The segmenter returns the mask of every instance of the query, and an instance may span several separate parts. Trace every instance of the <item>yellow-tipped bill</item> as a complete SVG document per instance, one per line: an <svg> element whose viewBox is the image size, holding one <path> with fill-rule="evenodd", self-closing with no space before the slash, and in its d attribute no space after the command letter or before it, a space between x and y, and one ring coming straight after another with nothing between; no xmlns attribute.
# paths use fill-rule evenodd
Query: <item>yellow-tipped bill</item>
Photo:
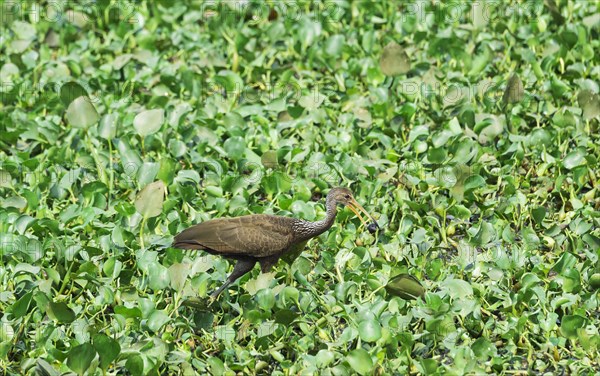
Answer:
<svg viewBox="0 0 600 376"><path fill-rule="evenodd" d="M366 227L369 227L369 225L365 220L361 214L360 212L364 213L372 222L373 223L378 227L377 223L372 217L356 200L352 199L351 200L347 205L356 215Z"/></svg>

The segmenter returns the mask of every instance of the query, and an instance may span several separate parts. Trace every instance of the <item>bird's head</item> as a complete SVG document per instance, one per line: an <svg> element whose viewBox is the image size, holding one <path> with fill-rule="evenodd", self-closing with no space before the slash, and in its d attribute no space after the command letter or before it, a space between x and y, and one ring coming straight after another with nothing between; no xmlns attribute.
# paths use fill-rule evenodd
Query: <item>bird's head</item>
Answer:
<svg viewBox="0 0 600 376"><path fill-rule="evenodd" d="M351 191L347 188L342 187L338 187L330 190L327 196L328 201L329 200L333 199L336 204L341 204L346 206L352 210L365 226L369 227L369 225L360 214L362 212L377 226L376 222L366 210L355 200Z"/></svg>

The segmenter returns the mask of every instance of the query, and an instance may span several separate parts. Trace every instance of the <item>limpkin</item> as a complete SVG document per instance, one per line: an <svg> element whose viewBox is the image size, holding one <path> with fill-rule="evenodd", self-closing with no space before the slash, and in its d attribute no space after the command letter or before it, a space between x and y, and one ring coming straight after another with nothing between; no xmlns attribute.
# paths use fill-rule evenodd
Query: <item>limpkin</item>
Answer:
<svg viewBox="0 0 600 376"><path fill-rule="evenodd" d="M329 229L333 225L337 212L337 205L342 204L350 208L370 231L378 224L354 198L350 190L346 188L332 188L328 194L326 200L326 216L323 220L311 222L296 218L262 214L252 215L230 218L220 218L207 221L193 226L176 235L172 247L183 249L200 250L227 258L237 260L234 268L224 284L210 296L215 299L225 288L251 270L257 261L260 265L262 274L268 272L278 261L281 256L301 250L309 239L317 236ZM364 213L372 222L368 225L359 212Z"/></svg>

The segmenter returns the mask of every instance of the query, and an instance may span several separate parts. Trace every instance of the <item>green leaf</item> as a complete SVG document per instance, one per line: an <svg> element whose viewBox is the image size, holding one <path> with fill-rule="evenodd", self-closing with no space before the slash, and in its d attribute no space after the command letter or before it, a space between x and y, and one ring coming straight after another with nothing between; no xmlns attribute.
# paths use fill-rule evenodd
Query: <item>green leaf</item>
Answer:
<svg viewBox="0 0 600 376"><path fill-rule="evenodd" d="M592 229L593 225L592 223L585 220L581 218L577 218L576 220L572 221L569 225L569 229L575 233L576 235L581 236L585 234Z"/></svg>
<svg viewBox="0 0 600 376"><path fill-rule="evenodd" d="M600 248L600 238L589 233L586 233L582 238L584 242L588 244L592 249L593 251L597 252Z"/></svg>
<svg viewBox="0 0 600 376"><path fill-rule="evenodd" d="M473 289L471 285L467 282L463 280L455 279L448 279L443 282L443 288L451 297L461 299L473 295Z"/></svg>
<svg viewBox="0 0 600 376"><path fill-rule="evenodd" d="M543 207L538 207L533 209L532 210L532 216L536 224L541 224L543 221L546 215L546 209Z"/></svg>
<svg viewBox="0 0 600 376"><path fill-rule="evenodd" d="M99 365L102 370L106 371L111 363L117 358L121 351L121 347L117 341L103 334L96 334L93 338L93 345L95 349L99 356Z"/></svg>
<svg viewBox="0 0 600 376"><path fill-rule="evenodd" d="M209 365L210 371L212 375L224 375L225 373L225 368L223 362L219 358L212 356L207 359L207 364Z"/></svg>
<svg viewBox="0 0 600 376"><path fill-rule="evenodd" d="M523 85L521 80L517 74L513 74L509 79L507 86L504 93L502 101L503 101L504 105L511 103L518 103L523 99L524 95L524 90Z"/></svg>
<svg viewBox="0 0 600 376"><path fill-rule="evenodd" d="M13 186L12 177L10 173L8 171L0 170L0 188L10 188Z"/></svg>
<svg viewBox="0 0 600 376"><path fill-rule="evenodd" d="M5 322L4 321L0 327L0 343L5 342L12 341L15 335L15 332L13 326Z"/></svg>
<svg viewBox="0 0 600 376"><path fill-rule="evenodd" d="M48 315L52 318L60 323L70 323L74 321L76 316L74 312L68 307L66 303L62 302L50 302L48 308Z"/></svg>
<svg viewBox="0 0 600 376"><path fill-rule="evenodd" d="M300 117L304 111L304 108L301 106L291 106L287 108L287 111L292 118L296 119Z"/></svg>
<svg viewBox="0 0 600 376"><path fill-rule="evenodd" d="M581 276L578 270L574 268L567 270L563 273L564 278L563 287L563 291L570 293L576 293L580 291L581 287Z"/></svg>
<svg viewBox="0 0 600 376"><path fill-rule="evenodd" d="M17 20L12 23L11 28L18 38L26 40L32 40L36 38L37 31L35 26L30 23ZM5 8L7 9L3 9L3 12L9 10L9 8Z"/></svg>
<svg viewBox="0 0 600 376"><path fill-rule="evenodd" d="M528 144L533 147L538 148L547 147L551 145L552 139L551 135L546 129L540 128L536 128L530 133L528 140Z"/></svg>
<svg viewBox="0 0 600 376"><path fill-rule="evenodd" d="M95 123L99 120L99 116L96 110L90 101L88 97L84 96L80 96L71 102L69 106L65 115L68 124L73 127L78 128L87 128Z"/></svg>
<svg viewBox="0 0 600 376"><path fill-rule="evenodd" d="M586 153L585 149L581 148L577 148L569 153L563 160L563 165L566 169L571 170L586 163L585 160Z"/></svg>
<svg viewBox="0 0 600 376"><path fill-rule="evenodd" d="M67 366L79 375L83 375L87 370L90 366L92 361L96 355L94 348L91 344L85 343L71 349L67 357Z"/></svg>
<svg viewBox="0 0 600 376"><path fill-rule="evenodd" d="M161 127L164 122L164 111L161 109L154 109L141 112L134 118L133 123L135 129L140 136L144 137L148 135L156 133Z"/></svg>
<svg viewBox="0 0 600 376"><path fill-rule="evenodd" d="M269 287L272 280L274 279L275 273L272 272L268 273L262 273L258 275L256 279L249 280L246 284L246 289L250 295L255 295L261 290Z"/></svg>
<svg viewBox="0 0 600 376"><path fill-rule="evenodd" d="M265 168L276 168L278 165L277 152L272 150L267 150L269 151L264 152L261 157L261 162Z"/></svg>
<svg viewBox="0 0 600 376"><path fill-rule="evenodd" d="M600 289L600 273L594 273L589 279L589 283L590 287L597 290Z"/></svg>
<svg viewBox="0 0 600 376"><path fill-rule="evenodd" d="M236 336L236 333L234 329L230 327L224 325L220 325L215 327L214 328L215 338L222 341L230 343L234 341Z"/></svg>
<svg viewBox="0 0 600 376"><path fill-rule="evenodd" d="M466 193L467 192L473 190L480 187L485 186L486 183L484 178L479 175L475 175L468 177L465 181L464 188Z"/></svg>
<svg viewBox="0 0 600 376"><path fill-rule="evenodd" d="M346 359L354 371L361 375L365 375L370 374L372 370L374 365L371 357L368 352L361 348L350 351L347 355Z"/></svg>
<svg viewBox="0 0 600 376"><path fill-rule="evenodd" d="M586 322L586 318L579 315L566 315L562 317L560 329L562 333L566 338L573 339L577 339L578 335L577 333L578 329L583 328Z"/></svg>
<svg viewBox="0 0 600 376"><path fill-rule="evenodd" d="M126 318L140 318L142 317L142 313L140 309L136 307L129 308L124 306L116 306L114 309L115 313L123 316Z"/></svg>
<svg viewBox="0 0 600 376"><path fill-rule="evenodd" d="M474 237L473 235L472 242L476 245L486 245L495 240L496 238L496 233L494 228L492 224L487 222L481 222L478 229Z"/></svg>
<svg viewBox="0 0 600 376"><path fill-rule="evenodd" d="M257 338L267 337L272 335L276 330L278 326L277 324L271 321L265 321L261 322L257 329Z"/></svg>
<svg viewBox="0 0 600 376"><path fill-rule="evenodd" d="M149 287L155 291L159 291L164 289L169 286L170 282L169 273L168 269L156 261L152 261L148 267Z"/></svg>
<svg viewBox="0 0 600 376"><path fill-rule="evenodd" d="M125 362L125 367L129 372L132 376L140 376L144 375L144 361L141 355L137 354L134 354L128 358L126 364Z"/></svg>
<svg viewBox="0 0 600 376"><path fill-rule="evenodd" d="M32 298L32 293L28 292L20 298L12 305L10 310L14 318L20 318L26 315L29 310L30 305Z"/></svg>
<svg viewBox="0 0 600 376"><path fill-rule="evenodd" d="M164 184L160 179L144 187L137 196L135 202L135 207L137 211L145 217L148 218L159 216L162 212L162 208L166 189Z"/></svg>
<svg viewBox="0 0 600 376"><path fill-rule="evenodd" d="M577 98L579 106L582 110L584 119L587 120L600 116L600 95L589 90L584 90L579 93Z"/></svg>
<svg viewBox="0 0 600 376"><path fill-rule="evenodd" d="M560 258L556 263L551 269L559 274L563 274L568 270L574 267L577 263L577 259L573 254L566 252L562 254Z"/></svg>
<svg viewBox="0 0 600 376"><path fill-rule="evenodd" d="M321 349L316 355L315 358L316 363L317 367L322 368L324 368L328 366L335 360L335 356L333 352L328 350Z"/></svg>
<svg viewBox="0 0 600 376"><path fill-rule="evenodd" d="M275 296L272 290L268 288L264 288L264 289L259 290L256 295L257 302L259 307L263 310L265 311L269 311L274 307L275 303Z"/></svg>
<svg viewBox="0 0 600 376"><path fill-rule="evenodd" d="M159 170L156 177L161 180L167 185L172 183L175 175L176 167L175 169L176 163L174 160L167 157L163 157L160 162Z"/></svg>
<svg viewBox="0 0 600 376"><path fill-rule="evenodd" d="M102 139L110 140L116 136L116 129L118 118L118 113L111 113L103 116L100 121L98 133L99 137L104 138Z"/></svg>
<svg viewBox="0 0 600 376"><path fill-rule="evenodd" d="M408 274L399 274L393 278L389 281L385 288L388 293L395 296L398 296L406 300L416 299L420 296L424 296L425 290L419 281L414 277Z"/></svg>
<svg viewBox="0 0 600 376"><path fill-rule="evenodd" d="M239 94L240 90L244 87L244 82L238 74L232 71L224 70L219 72L217 76L214 77L214 82L219 85L220 85L219 89L223 89L228 93Z"/></svg>
<svg viewBox="0 0 600 376"><path fill-rule="evenodd" d="M54 369L49 363L42 359L38 359L37 362L36 366L35 371L36 376L59 376L62 374L61 373Z"/></svg>
<svg viewBox="0 0 600 376"><path fill-rule="evenodd" d="M206 194L213 197L223 197L223 190L221 187L215 186L208 186L205 189Z"/></svg>
<svg viewBox="0 0 600 376"><path fill-rule="evenodd" d="M372 319L368 319L360 322L358 328L359 335L362 340L366 342L374 342L380 339L382 334L381 329L381 325L376 320Z"/></svg>
<svg viewBox="0 0 600 376"><path fill-rule="evenodd" d="M300 315L298 313L288 309L280 309L282 310L277 310L275 314L275 323L277 323L288 326L289 325Z"/></svg>
<svg viewBox="0 0 600 376"><path fill-rule="evenodd" d="M486 338L481 337L476 340L471 346L471 348L476 356L481 359L488 359L489 356L493 356L495 354L496 350L495 346Z"/></svg>
<svg viewBox="0 0 600 376"><path fill-rule="evenodd" d="M141 165L142 161L137 150L133 149L127 140L123 138L118 140L117 146L119 151L124 175L126 175L132 179L135 175L135 174Z"/></svg>
<svg viewBox="0 0 600 376"><path fill-rule="evenodd" d="M410 60L407 54L403 48L395 42L391 42L384 47L379 63L382 73L387 76L395 76L403 74L410 70Z"/></svg>
<svg viewBox="0 0 600 376"><path fill-rule="evenodd" d="M324 48L324 51L328 56L335 57L340 55L342 51L345 41L344 35L337 34L333 35L326 40Z"/></svg>
<svg viewBox="0 0 600 376"><path fill-rule="evenodd" d="M181 291L185 284L189 271L189 265L184 263L175 263L168 268L170 283L172 288L177 291Z"/></svg>
<svg viewBox="0 0 600 376"><path fill-rule="evenodd" d="M86 90L82 86L75 82L71 81L62 85L60 89L60 97L62 101L65 106L69 106L74 100L80 97L86 97L87 99L88 94Z"/></svg>
<svg viewBox="0 0 600 376"><path fill-rule="evenodd" d="M430 163L441 163L445 161L447 157L446 149L442 148L429 148L428 150L427 157Z"/></svg>
<svg viewBox="0 0 600 376"><path fill-rule="evenodd" d="M149 184L153 181L156 176L158 172L160 167L159 163L151 162L144 162L139 169L137 174L138 178L138 182L140 186L145 186Z"/></svg>
<svg viewBox="0 0 600 376"><path fill-rule="evenodd" d="M223 145L224 149L229 157L235 161L239 160L244 156L246 149L246 145L244 139L241 137L238 136L227 139Z"/></svg>
<svg viewBox="0 0 600 376"><path fill-rule="evenodd" d="M150 315L147 322L148 328L155 333L159 333L162 327L170 321L171 319L164 311L160 310L154 310Z"/></svg>

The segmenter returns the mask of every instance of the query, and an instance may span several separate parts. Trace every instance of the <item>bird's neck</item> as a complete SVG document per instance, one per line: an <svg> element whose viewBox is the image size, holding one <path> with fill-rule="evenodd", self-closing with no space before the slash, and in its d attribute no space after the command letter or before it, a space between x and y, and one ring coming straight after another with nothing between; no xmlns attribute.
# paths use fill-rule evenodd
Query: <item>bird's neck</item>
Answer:
<svg viewBox="0 0 600 376"><path fill-rule="evenodd" d="M304 223L301 223L297 230L300 234L300 237L304 240L317 236L321 234L330 228L333 224L335 220L337 212L337 208L336 204L333 199L328 198L326 202L326 217L322 220L314 222L310 222L302 221Z"/></svg>
<svg viewBox="0 0 600 376"><path fill-rule="evenodd" d="M337 212L337 206L334 200L328 197L326 203L326 217L322 220L314 222L316 228L322 229L319 234L325 231L330 228L333 224L335 220Z"/></svg>

